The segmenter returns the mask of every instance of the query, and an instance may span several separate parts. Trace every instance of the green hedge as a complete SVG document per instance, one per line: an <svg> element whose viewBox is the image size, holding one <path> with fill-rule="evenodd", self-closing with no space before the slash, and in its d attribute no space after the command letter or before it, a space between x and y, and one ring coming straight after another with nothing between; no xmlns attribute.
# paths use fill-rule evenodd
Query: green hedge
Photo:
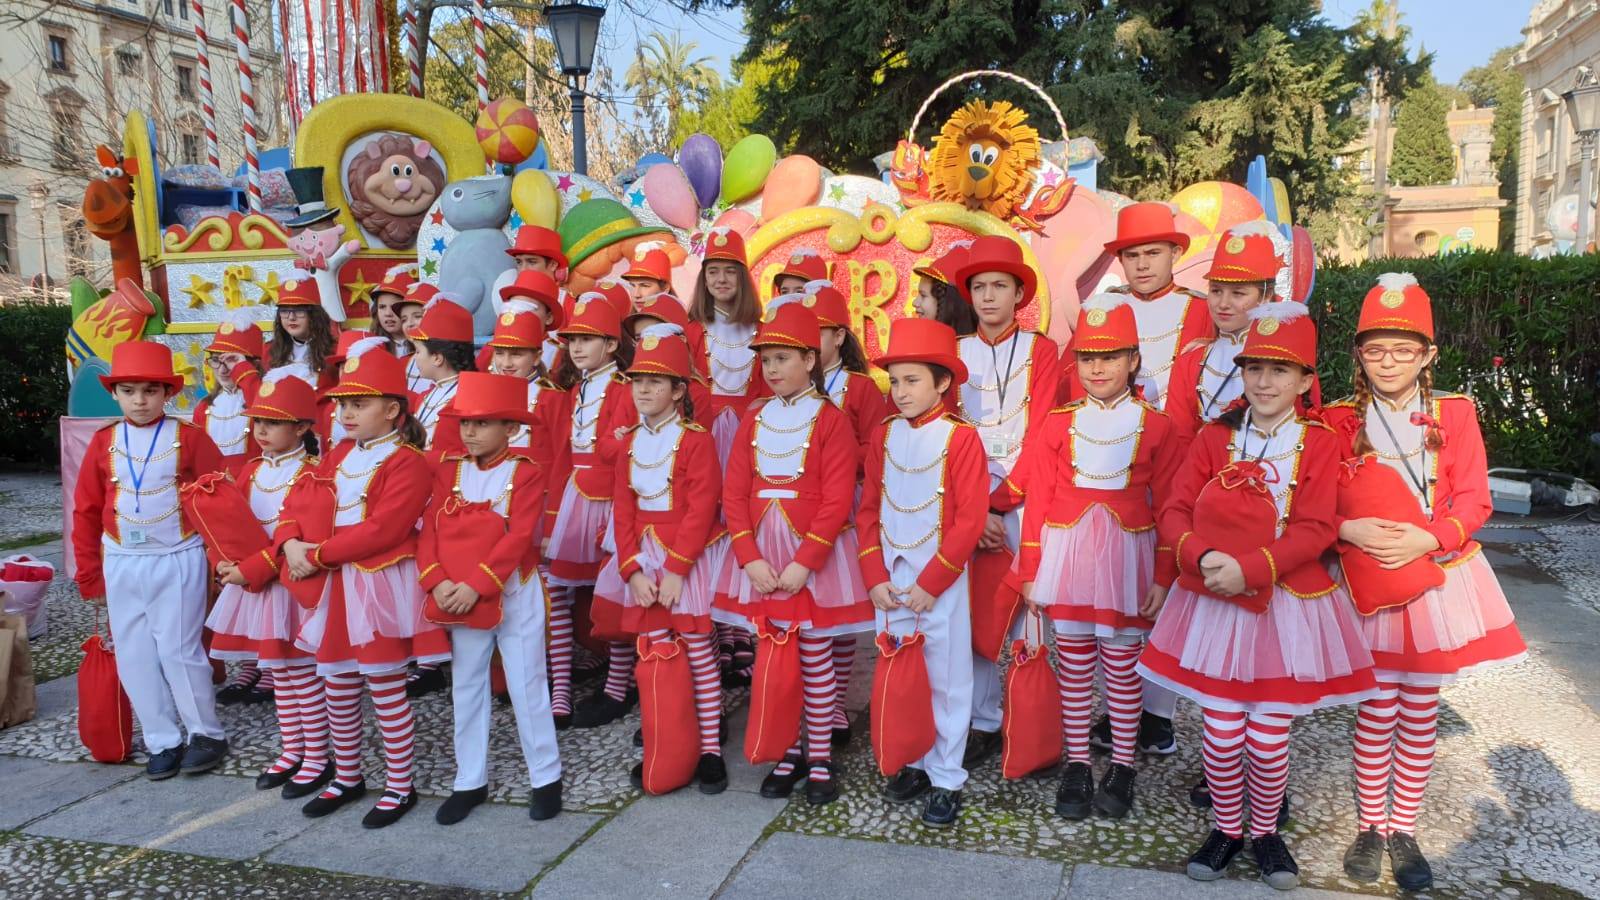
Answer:
<svg viewBox="0 0 1600 900"><path fill-rule="evenodd" d="M56 468L59 458L58 418L66 413L68 387L65 356L65 337L72 318L70 306L28 302L0 305L0 458L13 463Z"/></svg>
<svg viewBox="0 0 1600 900"><path fill-rule="evenodd" d="M1539 260L1499 253L1478 252L1423 259L1383 259L1356 265L1319 265L1311 308L1320 328L1319 367L1326 399L1348 395L1351 387L1353 334L1362 299L1383 271L1412 272L1433 300L1436 333L1441 352L1435 376L1436 389L1470 392L1476 398L1491 465L1557 470L1600 480L1600 450L1589 437L1600 429L1600 254Z"/></svg>

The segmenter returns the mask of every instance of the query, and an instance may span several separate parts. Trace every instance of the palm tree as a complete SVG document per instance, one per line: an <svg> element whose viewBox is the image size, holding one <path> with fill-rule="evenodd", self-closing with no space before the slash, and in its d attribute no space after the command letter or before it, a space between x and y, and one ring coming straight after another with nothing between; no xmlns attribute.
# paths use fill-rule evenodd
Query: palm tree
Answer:
<svg viewBox="0 0 1600 900"><path fill-rule="evenodd" d="M683 42L675 32L671 37L658 31L652 33L647 41L638 48L638 54L625 75L625 87L635 93L642 106L653 107L658 102L666 107L666 136L675 135L679 117L686 109L702 104L709 94L720 86L720 75L710 64L710 57L690 58L697 45L694 41Z"/></svg>

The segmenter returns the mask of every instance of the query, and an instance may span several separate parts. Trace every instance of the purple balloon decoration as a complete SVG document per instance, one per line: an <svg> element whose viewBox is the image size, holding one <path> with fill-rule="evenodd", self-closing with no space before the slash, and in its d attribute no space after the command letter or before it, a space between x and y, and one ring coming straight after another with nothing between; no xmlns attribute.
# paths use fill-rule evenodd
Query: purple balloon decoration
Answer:
<svg viewBox="0 0 1600 900"><path fill-rule="evenodd" d="M720 193L723 158L722 149L715 139L703 133L696 133L687 138L680 149L678 159L679 165L688 179L699 205L703 209L714 205Z"/></svg>

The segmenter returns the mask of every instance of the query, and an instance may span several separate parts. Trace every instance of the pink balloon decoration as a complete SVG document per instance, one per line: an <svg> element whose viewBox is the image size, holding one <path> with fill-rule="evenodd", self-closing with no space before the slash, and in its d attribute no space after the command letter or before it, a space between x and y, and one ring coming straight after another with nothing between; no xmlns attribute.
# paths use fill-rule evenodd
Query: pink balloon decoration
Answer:
<svg viewBox="0 0 1600 900"><path fill-rule="evenodd" d="M762 221L772 221L784 213L815 203L820 195L822 183L821 166L809 157L802 155L791 155L779 161L768 176L762 194Z"/></svg>
<svg viewBox="0 0 1600 900"><path fill-rule="evenodd" d="M755 218L748 210L733 207L724 211L717 219L714 224L713 228L727 227L746 236L753 232L757 223Z"/></svg>
<svg viewBox="0 0 1600 900"><path fill-rule="evenodd" d="M699 210L690 183L676 164L660 163L648 169L641 180L642 189L651 209L668 224L681 229L692 229L697 225Z"/></svg>

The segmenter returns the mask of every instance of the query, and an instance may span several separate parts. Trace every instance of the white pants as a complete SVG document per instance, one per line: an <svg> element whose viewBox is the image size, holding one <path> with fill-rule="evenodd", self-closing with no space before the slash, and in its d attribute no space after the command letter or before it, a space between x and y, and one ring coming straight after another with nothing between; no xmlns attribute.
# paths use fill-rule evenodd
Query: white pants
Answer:
<svg viewBox="0 0 1600 900"><path fill-rule="evenodd" d="M538 576L525 585L517 578L508 583L500 626L488 631L458 626L450 627L453 676L454 751L457 767L454 790L472 790L488 785L487 761L491 715L490 667L493 651L498 647L514 712L522 753L527 763L531 787L541 787L561 779L561 769L546 674L545 599Z"/></svg>
<svg viewBox="0 0 1600 900"><path fill-rule="evenodd" d="M183 744L185 733L223 740L226 735L216 713L211 666L201 642L208 585L208 568L204 547L200 545L163 554L123 554L107 547L104 557L107 610L119 677L142 728L146 750L153 755Z"/></svg>
<svg viewBox="0 0 1600 900"><path fill-rule="evenodd" d="M1002 722L1002 698L1003 694L1001 672L998 664L985 658L974 651L971 655L973 674L973 693L971 723L971 729L988 732L999 732ZM1008 547L1015 554L1020 546L1022 506L1003 516ZM1021 636L1022 616L1018 616L1011 624L1006 643Z"/></svg>
<svg viewBox="0 0 1600 900"><path fill-rule="evenodd" d="M968 663L971 645L970 603L967 576L964 572L953 585L938 597L934 608L919 619L911 610L875 611L877 629L906 637L917 627L925 636L923 651L931 688L936 735L933 747L922 759L912 765L926 773L934 787L960 791L966 783L967 773L962 764L972 712L973 691L972 668Z"/></svg>

